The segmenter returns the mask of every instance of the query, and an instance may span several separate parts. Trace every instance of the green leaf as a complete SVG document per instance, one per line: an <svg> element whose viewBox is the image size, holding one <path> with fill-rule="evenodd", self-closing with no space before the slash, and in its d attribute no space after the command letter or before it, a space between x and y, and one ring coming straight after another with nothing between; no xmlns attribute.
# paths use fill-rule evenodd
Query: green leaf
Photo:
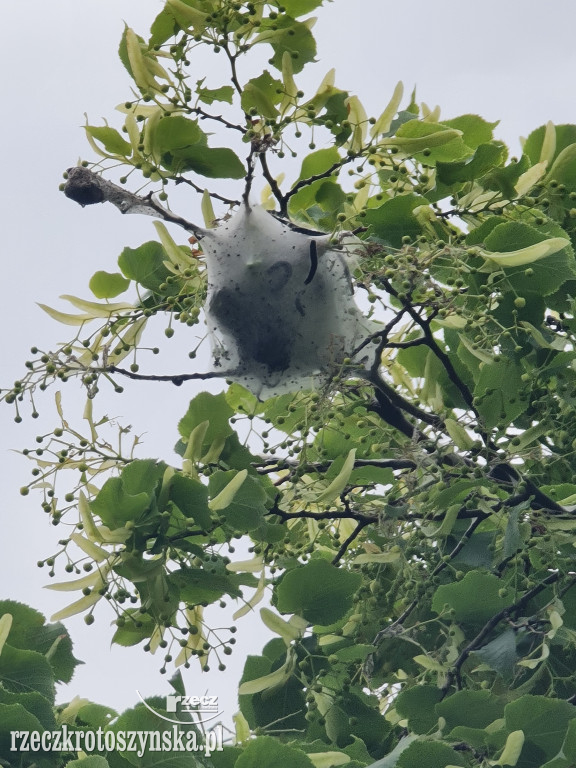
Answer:
<svg viewBox="0 0 576 768"><path fill-rule="evenodd" d="M523 154L519 161L513 160L503 167L498 167L493 169L484 177L482 182L484 187L496 191L501 192L503 197L508 200L513 200L517 195L515 187L521 175L527 171L530 167L530 162L526 156Z"/></svg>
<svg viewBox="0 0 576 768"><path fill-rule="evenodd" d="M211 511L220 511L229 507L232 503L237 493L246 479L247 475L247 469L238 472L232 471L227 480L226 484L219 490L214 492L209 503L209 507Z"/></svg>
<svg viewBox="0 0 576 768"><path fill-rule="evenodd" d="M467 764L461 754L455 751L447 744L443 742L433 741L428 740L426 741L415 741L409 745L407 749L401 754L396 764L398 768L430 768L447 768L447 766L464 766Z"/></svg>
<svg viewBox="0 0 576 768"><path fill-rule="evenodd" d="M238 531L246 532L254 530L260 525L267 510L266 506L267 496L259 481L251 476L247 476L235 493L231 503L217 513L225 519L225 524ZM212 500L240 473L235 470L225 472L217 472L211 475L209 482L209 492Z"/></svg>
<svg viewBox="0 0 576 768"><path fill-rule="evenodd" d="M346 712L339 706L334 704L328 710L325 716L325 724L326 734L332 743L338 745L343 745L349 742L351 733L349 718Z"/></svg>
<svg viewBox="0 0 576 768"><path fill-rule="evenodd" d="M269 43L273 49L274 54L270 62L277 70L282 71L282 60L284 52L288 52L292 59L292 66L294 74L300 72L306 64L314 60L316 53L316 42L308 27L303 23L296 21L288 16L283 15L274 20L265 19L260 26L261 32L255 39L255 43Z"/></svg>
<svg viewBox="0 0 576 768"><path fill-rule="evenodd" d="M199 127L197 122L179 115L160 119L154 133L154 146L157 153L161 156L164 167L177 173L192 171L211 178L241 178L247 173L245 168L235 153L230 148L209 148L206 144L206 135Z"/></svg>
<svg viewBox="0 0 576 768"><path fill-rule="evenodd" d="M156 622L151 616L137 612L133 609L129 609L125 617L125 621L122 626L118 626L112 638L112 642L117 645L124 647L130 647L138 644L144 640L150 638L153 633L156 626ZM137 613L137 617L131 618L133 613Z"/></svg>
<svg viewBox="0 0 576 768"><path fill-rule="evenodd" d="M216 89L203 88L200 84L204 81L198 81L196 92L200 100L204 103L210 105L216 101L219 102L225 102L231 104L233 103L234 90L232 86L222 86Z"/></svg>
<svg viewBox="0 0 576 768"><path fill-rule="evenodd" d="M0 755L4 758L11 758L11 762L5 759L2 760L8 765L13 765L12 761L18 765L32 765L41 763L42 753L33 753L37 760L28 762L24 756L26 753L20 752L17 764L14 758L19 752L12 752L11 749L13 743L11 734L14 732L26 732L37 731L41 733L44 731L42 724L34 714L28 710L22 703L6 704L0 702Z"/></svg>
<svg viewBox="0 0 576 768"><path fill-rule="evenodd" d="M375 235L383 244L399 249L402 245L402 238L406 236L414 238L421 234L422 226L413 213L414 209L422 205L428 205L428 201L423 197L413 194L398 196L386 201L383 205L368 210L363 220L366 225L371 227L371 234Z"/></svg>
<svg viewBox="0 0 576 768"><path fill-rule="evenodd" d="M576 191L576 142L564 148L557 156L544 181L545 182L554 181L565 186L568 192Z"/></svg>
<svg viewBox="0 0 576 768"><path fill-rule="evenodd" d="M349 744L352 734L361 739L372 753L381 751L386 738L390 732L391 728L389 724L382 716L378 708L374 697L349 691L344 693L340 705L349 719L350 736L345 741Z"/></svg>
<svg viewBox="0 0 576 768"><path fill-rule="evenodd" d="M236 154L230 148L212 148L198 145L194 145L177 151L166 153L162 156L162 164L168 169L177 173L192 171L209 178L223 178L240 179L246 175L246 169Z"/></svg>
<svg viewBox="0 0 576 768"><path fill-rule="evenodd" d="M505 680L513 674L518 657L516 649L516 633L512 628L506 630L482 647L474 651L474 654L492 669L502 675Z"/></svg>
<svg viewBox="0 0 576 768"><path fill-rule="evenodd" d="M193 430L205 421L209 422L203 441L203 451L208 451L209 447L217 440L222 440L234 433L229 423L229 419L234 415L234 411L227 402L225 393L214 395L204 392L198 395L192 400L186 413L178 424L179 433L187 444Z"/></svg>
<svg viewBox="0 0 576 768"><path fill-rule="evenodd" d="M332 480L326 489L320 493L316 500L317 503L326 504L333 502L344 490L350 478L354 465L356 453L356 449L351 449L348 454L337 474Z"/></svg>
<svg viewBox="0 0 576 768"><path fill-rule="evenodd" d="M326 211L331 211L335 216L341 209L346 199L346 195L340 185L330 181L322 181L319 185L315 193L316 202Z"/></svg>
<svg viewBox="0 0 576 768"><path fill-rule="evenodd" d="M245 175L246 170L236 154L230 148L208 148L207 143L207 136L200 128L197 121L178 115L161 118L155 129L153 142L155 150L162 158L162 164L170 170L179 173L190 171L194 171L208 177L241 178Z"/></svg>
<svg viewBox="0 0 576 768"><path fill-rule="evenodd" d="M274 118L279 114L276 105L280 103L283 97L283 85L281 81L272 77L267 69L262 74L257 77L251 79L244 85L241 96L241 106L245 113L249 114L252 109L256 110L257 114L263 117Z"/></svg>
<svg viewBox="0 0 576 768"><path fill-rule="evenodd" d="M149 42L151 48L157 45L161 45L178 32L179 27L175 22L173 15L163 8L153 21L150 29L151 35Z"/></svg>
<svg viewBox="0 0 576 768"><path fill-rule="evenodd" d="M296 18L311 12L322 4L323 0L287 0L282 2L282 5L285 9L287 14L293 18Z"/></svg>
<svg viewBox="0 0 576 768"><path fill-rule="evenodd" d="M220 455L220 463L224 466L235 469L247 469L249 473L256 475L257 473L254 468L254 463L258 461L258 456L254 455L245 445L241 443L238 435L235 433L226 439L223 450ZM266 482L261 478L261 483Z"/></svg>
<svg viewBox="0 0 576 768"><path fill-rule="evenodd" d="M11 613L13 621L9 636L9 642L12 647L27 650L36 651L47 658L53 670L55 681L67 683L71 680L76 666L82 663L75 658L72 652L72 642L65 627L59 623L53 623L47 624L44 616L33 608L18 602L10 600L2 600L0 604L0 615Z"/></svg>
<svg viewBox="0 0 576 768"><path fill-rule="evenodd" d="M127 492L131 494L135 494L141 492L146 492L150 497L155 492L162 478L167 467L164 462L153 459L138 459L129 463L122 469L121 476L123 484Z"/></svg>
<svg viewBox="0 0 576 768"><path fill-rule="evenodd" d="M181 599L190 604L195 605L214 602L220 599L224 594L228 594L232 597L240 597L240 591L230 578L221 574L214 574L202 569L182 568L168 575L168 581L177 586L180 592Z"/></svg>
<svg viewBox="0 0 576 768"><path fill-rule="evenodd" d="M572 762L576 761L576 720L572 719L569 723L565 740L562 747L562 751L568 760Z"/></svg>
<svg viewBox="0 0 576 768"><path fill-rule="evenodd" d="M132 153L132 145L124 139L115 129L105 126L100 127L92 126L85 126L86 132L93 138L100 142L108 153L114 155L119 155L123 157L129 157Z"/></svg>
<svg viewBox="0 0 576 768"><path fill-rule="evenodd" d="M347 120L348 115L347 104L347 99L349 95L347 92L338 92L331 96L326 102L324 116L327 121L331 121L332 125L330 128L337 146L342 146L348 139L352 131L351 125L347 124L342 127L342 123Z"/></svg>
<svg viewBox="0 0 576 768"><path fill-rule="evenodd" d="M502 550L502 558L507 559L517 552L522 545L523 542L519 524L519 519L520 509L517 507L509 510Z"/></svg>
<svg viewBox="0 0 576 768"><path fill-rule="evenodd" d="M65 766L72 768L110 768L108 760L104 757L100 755L86 755L85 757L67 762Z"/></svg>
<svg viewBox="0 0 576 768"><path fill-rule="evenodd" d="M113 477L108 479L90 505L93 512L100 517L103 523L113 529L121 527L128 521L136 521L149 509L151 502L151 491L144 486L140 489L136 483L130 483L131 490L128 490L123 473L122 477Z"/></svg>
<svg viewBox="0 0 576 768"><path fill-rule="evenodd" d="M483 175L495 166L499 165L505 159L505 148L502 144L496 143L487 143L479 146L472 158L466 161L457 161L448 163L439 161L436 166L439 181L447 185L452 185L458 182L464 182L471 181L478 178Z"/></svg>
<svg viewBox="0 0 576 768"><path fill-rule="evenodd" d="M482 144L486 144L492 141L493 137L493 130L498 126L499 121L491 123L479 116L474 114L467 114L448 120L444 120L443 124L451 128L454 128L462 132L462 139L467 146L476 151Z"/></svg>
<svg viewBox="0 0 576 768"><path fill-rule="evenodd" d="M185 517L193 519L202 530L209 530L212 524L212 520L208 504L208 491L207 487L197 480L185 476L178 473L172 477L170 488L170 498L184 515Z"/></svg>
<svg viewBox="0 0 576 768"><path fill-rule="evenodd" d="M339 660L347 662L354 661L364 661L368 656L374 652L374 645L357 644L337 651L335 653Z"/></svg>
<svg viewBox="0 0 576 768"><path fill-rule="evenodd" d="M251 728L264 727L271 723L282 721L284 728L306 729L305 710L305 699L301 684L295 676L291 676L284 685L255 694L239 696L240 707ZM255 680L271 673L286 663L286 645L280 637L269 642L265 647L262 656L247 656L241 680L242 684Z"/></svg>
<svg viewBox="0 0 576 768"><path fill-rule="evenodd" d="M202 4L198 3L193 0L167 0L166 6L166 10L172 14L182 30L188 31L192 34L200 35L207 29L207 14L200 10L198 6L202 9ZM212 10L212 5L208 4L207 11Z"/></svg>
<svg viewBox="0 0 576 768"><path fill-rule="evenodd" d="M328 625L333 623L344 616L352 606L354 594L361 582L361 576L330 565L326 560L316 559L303 566L286 573L276 589L277 607L282 613L297 613L313 624Z"/></svg>
<svg viewBox="0 0 576 768"><path fill-rule="evenodd" d="M145 288L157 292L161 284L165 282L166 278L171 274L165 266L166 254L160 243L156 241L149 241L134 249L128 247L124 248L118 260L119 267L126 278L134 280Z"/></svg>
<svg viewBox="0 0 576 768"><path fill-rule="evenodd" d="M445 162L459 160L472 155L472 149L465 144L462 138L455 129L440 123L425 122L417 119L413 119L403 123L397 130L395 136L390 139L389 143L395 143L401 150L419 157L428 165L440 160ZM426 149L426 155L420 154Z"/></svg>
<svg viewBox="0 0 576 768"><path fill-rule="evenodd" d="M338 189L342 194L345 200L345 195L337 184L330 182L330 187L326 188L327 180L322 178L305 185L289 199L288 209L291 216L297 219L302 217L302 213L321 201L326 204L327 196L334 195L339 196ZM300 174L297 182L311 178L326 172L341 160L340 154L335 147L314 151L306 156L302 164ZM337 170L334 175L328 178L336 179Z"/></svg>
<svg viewBox="0 0 576 768"><path fill-rule="evenodd" d="M195 145L207 146L207 136L200 127L197 120L192 120L181 115L168 116L160 119L154 133L154 142L159 152L176 152Z"/></svg>
<svg viewBox="0 0 576 768"><path fill-rule="evenodd" d="M260 736L250 742L238 759L235 764L235 768L270 768L305 768L314 768L314 764L306 754L300 750L287 745L274 738L267 736Z"/></svg>
<svg viewBox="0 0 576 768"><path fill-rule="evenodd" d="M379 760L371 764L366 768L396 768L400 756L409 746L412 743L419 740L419 737L413 734L409 734L402 737L391 752Z"/></svg>
<svg viewBox="0 0 576 768"><path fill-rule="evenodd" d="M541 756L549 760L556 756L563 744L569 723L576 717L576 707L565 701L534 695L525 695L505 707L506 726L510 731L523 730L526 737L523 754L528 754L532 751L533 758Z"/></svg>
<svg viewBox="0 0 576 768"><path fill-rule="evenodd" d="M454 612L455 621L475 624L482 624L511 603L511 597L502 596L498 593L504 587L502 581L493 574L473 571L466 574L461 581L439 586L435 591L432 602L432 609L440 615L447 604Z"/></svg>
<svg viewBox="0 0 576 768"><path fill-rule="evenodd" d="M331 147L323 149L317 150L308 154L303 160L298 180L306 179L324 173L341 160L340 152L334 147Z"/></svg>
<svg viewBox="0 0 576 768"><path fill-rule="evenodd" d="M530 133L525 142L523 148L524 153L528 156L532 164L539 163L544 139L546 131L546 125L542 125ZM568 124L555 126L555 133L556 145L553 160L567 147L572 144L576 143L576 125Z"/></svg>
<svg viewBox="0 0 576 768"><path fill-rule="evenodd" d="M244 414L255 415L262 412L265 408L265 404L243 386L237 383L232 383L228 388L225 394L226 401L235 412Z"/></svg>
<svg viewBox="0 0 576 768"><path fill-rule="evenodd" d="M0 682L7 691L14 693L25 693L36 691L49 700L54 701L54 679L51 667L45 656L35 651L22 650L5 643L0 659Z"/></svg>
<svg viewBox="0 0 576 768"><path fill-rule="evenodd" d="M168 735L171 744L175 728L180 732L184 748L188 741L195 739L199 745L203 741L195 727L188 721L183 721L182 727L176 725L161 718L173 719L178 718L178 713L169 713L165 711L166 699L158 697L147 699L147 703L153 711L141 704L122 713L116 721L106 729L113 732L144 731L155 732L162 744L163 734ZM135 768L198 768L205 763L196 759L193 753L185 748L165 749L161 751L150 749L149 744L142 755L139 751L118 751L119 755L125 759L127 763Z"/></svg>
<svg viewBox="0 0 576 768"><path fill-rule="evenodd" d="M464 725L468 727L481 729L503 716L504 702L487 690L460 690L435 704L436 713L446 720L446 728L450 730L459 725Z"/></svg>
<svg viewBox="0 0 576 768"><path fill-rule="evenodd" d="M419 685L401 690L395 702L395 708L401 717L408 719L410 730L418 734L424 734L434 730L437 726L438 718L434 708L435 704L442 700L442 692L436 686Z"/></svg>
<svg viewBox="0 0 576 768"><path fill-rule="evenodd" d="M15 705L21 705L28 713L36 718L41 727L51 730L55 728L56 723L52 701L41 694L37 692L25 692L13 693L0 686L0 706ZM0 723L4 724L0 714ZM2 727L0 724L0 733Z"/></svg>
<svg viewBox="0 0 576 768"><path fill-rule="evenodd" d="M90 280L89 287L92 292L97 298L102 299L113 298L126 291L130 284L130 280L126 278L120 273L111 273L104 271L97 271Z"/></svg>
<svg viewBox="0 0 576 768"><path fill-rule="evenodd" d="M523 372L521 368L508 358L501 358L498 362L483 365L474 391L476 396L483 396L477 408L482 416L486 427L491 428L502 422L509 424L527 409L528 402L517 397L518 392L524 387L521 377Z"/></svg>
<svg viewBox="0 0 576 768"><path fill-rule="evenodd" d="M466 238L466 245L477 245L483 243L486 237L499 225L506 222L505 218L501 216L489 216L478 226L471 228Z"/></svg>

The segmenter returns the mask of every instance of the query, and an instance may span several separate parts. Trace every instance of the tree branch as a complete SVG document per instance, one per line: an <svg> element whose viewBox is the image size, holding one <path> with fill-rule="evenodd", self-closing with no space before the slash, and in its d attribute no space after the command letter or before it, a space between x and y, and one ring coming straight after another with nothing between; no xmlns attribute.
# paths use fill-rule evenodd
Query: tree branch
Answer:
<svg viewBox="0 0 576 768"><path fill-rule="evenodd" d="M219 122L229 129L235 130L240 132L244 135L247 131L247 129L239 125L232 123L228 121L220 115L213 115L198 107L193 107L190 111L196 114L203 120L211 120Z"/></svg>
<svg viewBox="0 0 576 768"><path fill-rule="evenodd" d="M143 198L103 178L89 169L79 166L67 169L68 178L64 187L65 195L82 206L100 203L109 202L116 207L124 214L139 214L151 216L176 224L200 239L205 233L204 229L172 213L153 198L151 193Z"/></svg>
<svg viewBox="0 0 576 768"><path fill-rule="evenodd" d="M353 156L347 156L334 163L330 168L329 167L326 171L299 181L284 195L280 201L285 210L289 199L301 189L306 186L308 186L314 182L331 176L346 164L353 161L356 158Z"/></svg>
<svg viewBox="0 0 576 768"><path fill-rule="evenodd" d="M282 194L276 180L272 175L269 169L265 152L261 152L259 156L263 174L270 187L273 195L279 203L280 207L279 213L283 217L287 217L287 207L285 198Z"/></svg>
<svg viewBox="0 0 576 768"><path fill-rule="evenodd" d="M341 545L336 555L331 561L333 565L336 565L344 555L350 545L359 535L363 529L369 525L369 522L360 520L356 527L352 532Z"/></svg>
<svg viewBox="0 0 576 768"><path fill-rule="evenodd" d="M240 200L236 200L224 197L218 193L212 192L208 192L209 196L226 204L230 206L236 206L240 205ZM184 177L180 177L175 180L175 184L178 185L183 183L191 186L194 190L200 194L203 194L205 190L191 180Z"/></svg>
<svg viewBox="0 0 576 768"><path fill-rule="evenodd" d="M541 592L547 587L560 579L560 572L552 573L536 586L529 590L515 603L502 610L493 616L482 628L469 644L464 648L448 673L442 690L445 695L454 681L459 689L461 688L460 672L463 665L471 653L481 647L484 641L490 633L501 621L518 612L534 597Z"/></svg>
<svg viewBox="0 0 576 768"><path fill-rule="evenodd" d="M434 569L431 574L431 577L436 575L446 568L451 560L458 554L470 539L476 529L485 518L486 514L479 514L478 518L473 519L465 532L452 551L450 552L448 561L442 560ZM374 639L372 644L376 646L386 637L396 632L403 624L418 605L418 599L414 599L407 607L397 619L388 626L378 632Z"/></svg>
<svg viewBox="0 0 576 768"><path fill-rule="evenodd" d="M278 507L278 498L267 514L279 516L283 522L290 520L299 519L331 520L334 519L352 519L363 523L363 527L378 521L378 515L367 515L349 510L344 511L318 512L319 513L303 511L292 513L288 513Z"/></svg>
<svg viewBox="0 0 576 768"><path fill-rule="evenodd" d="M140 374L112 365L101 369L96 369L101 373L117 373L134 380L169 382L179 387L184 381L200 379L203 380L212 378L223 377L227 377L230 372L210 372L170 375Z"/></svg>

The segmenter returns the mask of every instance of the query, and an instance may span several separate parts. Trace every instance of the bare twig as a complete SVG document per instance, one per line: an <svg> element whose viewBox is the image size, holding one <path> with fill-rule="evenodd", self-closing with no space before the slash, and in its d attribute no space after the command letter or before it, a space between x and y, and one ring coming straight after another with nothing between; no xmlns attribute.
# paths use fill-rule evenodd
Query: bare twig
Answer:
<svg viewBox="0 0 576 768"><path fill-rule="evenodd" d="M192 234L199 239L206 233L204 229L172 213L153 198L152 194L143 197L135 194L103 178L89 169L79 166L67 170L68 178L63 190L66 196L83 206L99 203L109 202L119 209L122 214L139 214L151 216L176 224Z"/></svg>
<svg viewBox="0 0 576 768"><path fill-rule="evenodd" d="M221 115L215 115L208 113L203 109L197 106L190 109L191 112L198 115L202 120L211 120L219 122L229 129L235 130L245 134L247 129L239 125L232 123L228 121Z"/></svg>
<svg viewBox="0 0 576 768"><path fill-rule="evenodd" d="M213 192L208 192L209 196L226 204L230 206L236 206L240 205L240 201L238 200L227 198L217 193ZM203 194L205 190L200 186L196 184L191 180L184 177L180 177L174 180L176 185L184 183L191 187L200 194Z"/></svg>
<svg viewBox="0 0 576 768"><path fill-rule="evenodd" d="M394 470L409 469L414 469L418 466L413 460L407 459L356 459L354 463L354 468L369 466L381 468L386 468ZM264 460L256 465L262 473L279 469L283 469L300 466L300 461L274 458ZM315 471L322 472L327 470L332 466L332 462L308 462L306 466L307 471Z"/></svg>
<svg viewBox="0 0 576 768"><path fill-rule="evenodd" d="M103 373L117 373L132 379L139 380L165 382L169 382L179 387L184 381L201 379L202 380L220 377L227 377L230 372L217 372L211 371L209 372L171 375L140 374L112 365L100 370Z"/></svg>
<svg viewBox="0 0 576 768"><path fill-rule="evenodd" d="M285 209L289 200L289 199L301 189L308 186L314 182L331 176L346 164L355 160L355 156L346 156L333 164L330 168L323 172L298 181L282 198L281 202Z"/></svg>
<svg viewBox="0 0 576 768"><path fill-rule="evenodd" d="M268 167L266 154L263 151L259 156L263 174L270 187L272 193L278 202L279 202L280 208L279 212L282 217L286 217L287 213L287 199L282 194L276 180L272 175Z"/></svg>
<svg viewBox="0 0 576 768"><path fill-rule="evenodd" d="M356 527L352 532L341 545L336 555L331 561L333 565L336 565L344 555L351 544L359 535L361 532L369 523L366 521L360 520Z"/></svg>

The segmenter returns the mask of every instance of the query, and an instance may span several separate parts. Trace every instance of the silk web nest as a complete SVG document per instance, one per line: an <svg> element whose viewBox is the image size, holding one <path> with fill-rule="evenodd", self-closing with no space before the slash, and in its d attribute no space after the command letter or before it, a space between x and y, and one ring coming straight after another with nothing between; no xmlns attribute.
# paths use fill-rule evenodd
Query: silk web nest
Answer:
<svg viewBox="0 0 576 768"><path fill-rule="evenodd" d="M109 201L123 213L140 213L170 220L190 231L201 241L208 272L208 289L205 311L213 357L213 374L240 382L261 399L293 391L321 388L340 369L344 358L352 357L356 371L366 372L372 361L355 353L358 346L379 327L363 316L355 301L348 263L362 244L357 238L346 234L336 246L329 235L302 228L248 201L252 176L248 176L242 204L234 215L221 221L215 229L204 229L169 214L152 196L139 197L85 168L79 166L68 170L65 194L83 206Z"/></svg>
<svg viewBox="0 0 576 768"><path fill-rule="evenodd" d="M205 311L213 358L214 372L242 384L261 399L289 392L320 387L338 370L344 358L352 355L355 349L374 329L355 303L347 253L361 242L351 236L337 247L331 242L331 236L303 229L278 218L261 207L244 202L236 214L212 230L203 230L201 245L206 258L208 277L208 290ZM359 369L366 365L365 360L358 362Z"/></svg>

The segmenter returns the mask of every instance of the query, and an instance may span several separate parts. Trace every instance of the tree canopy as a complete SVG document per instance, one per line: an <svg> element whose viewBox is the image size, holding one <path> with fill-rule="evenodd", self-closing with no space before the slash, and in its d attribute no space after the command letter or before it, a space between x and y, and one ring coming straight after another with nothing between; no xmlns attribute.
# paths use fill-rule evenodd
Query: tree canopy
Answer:
<svg viewBox="0 0 576 768"><path fill-rule="evenodd" d="M33 349L21 379L0 392L20 420L54 390L60 422L24 454L33 462L32 479L21 493L40 492L43 510L64 536L44 561L56 590L73 593L49 624L34 610L6 600L0 607L0 750L6 765L37 764L39 755L10 752L10 730L50 730L64 723L77 730L165 727L141 704L121 715L85 701L54 709L54 682L69 682L76 661L60 621L81 612L89 625L100 612L114 616L112 642L155 655L181 696L191 664L216 675L255 612L276 637L245 660L233 738L213 756L162 754L185 765L392 768L505 765L568 768L576 761L575 465L576 126L547 124L530 133L518 158L495 135L496 125L472 113L445 119L398 86L379 115L368 116L357 96L340 89L329 71L312 94L299 87L299 73L316 58L310 15L322 0L167 0L145 36L126 26L118 53L135 86L111 123L84 126L95 159L68 170L62 191L83 206L106 202L122 212L154 216L158 238L121 252L115 273L100 270L90 278L91 299L66 296L71 313L43 307L52 318L73 328L69 342L50 350ZM99 392L121 391L125 378L174 386L214 377L227 380L221 393L198 393L174 429L175 461L141 457L126 428L99 412ZM159 370L146 332L161 322L168 344L177 322L191 329L179 371ZM77 756L43 752L40 763L59 766L76 756L81 768L144 766L157 756L116 749ZM73 380L86 389L85 433L75 428L61 407L60 386ZM222 56L229 66L225 83L209 83L190 70L191 58ZM270 60L262 74L244 80L241 65L264 48ZM233 624L222 629L212 609L236 600ZM213 364L201 371L198 352L209 327ZM188 220L183 191L197 202L202 222ZM155 710L166 714L165 701L151 700Z"/></svg>

